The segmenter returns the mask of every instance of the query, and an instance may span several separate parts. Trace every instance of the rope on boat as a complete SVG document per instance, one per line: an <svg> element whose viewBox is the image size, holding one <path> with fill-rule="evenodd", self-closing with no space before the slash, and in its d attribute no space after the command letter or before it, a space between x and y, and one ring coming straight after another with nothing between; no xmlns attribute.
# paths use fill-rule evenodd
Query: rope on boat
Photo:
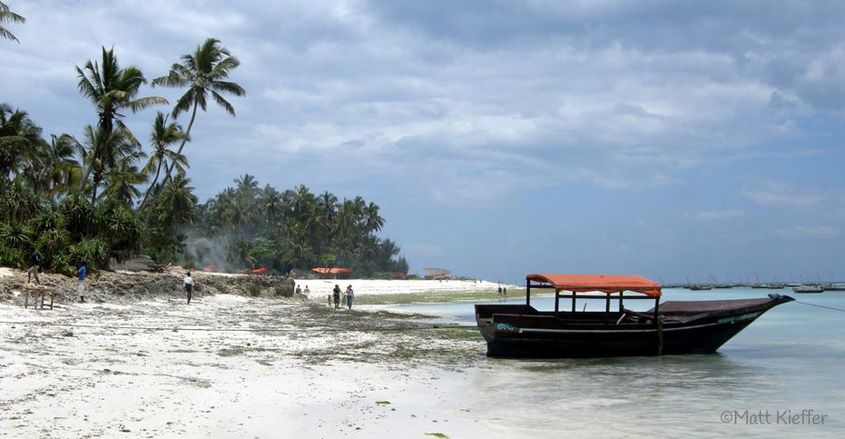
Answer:
<svg viewBox="0 0 845 439"><path fill-rule="evenodd" d="M804 305L827 309L841 312L845 312L845 309L844 309L833 307L822 305L814 304L797 300L794 301L797 303L802 304Z"/></svg>

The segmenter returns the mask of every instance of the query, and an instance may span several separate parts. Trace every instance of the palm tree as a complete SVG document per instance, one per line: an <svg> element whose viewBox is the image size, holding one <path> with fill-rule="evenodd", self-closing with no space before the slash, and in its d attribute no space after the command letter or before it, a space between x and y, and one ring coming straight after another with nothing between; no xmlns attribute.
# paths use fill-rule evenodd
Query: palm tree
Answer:
<svg viewBox="0 0 845 439"><path fill-rule="evenodd" d="M27 174L31 174L34 187L52 197L68 191L73 187L78 186L82 172L81 166L75 158L76 151L73 144L72 136L65 134L60 136L52 135L49 143L39 150L33 162L33 169Z"/></svg>
<svg viewBox="0 0 845 439"><path fill-rule="evenodd" d="M381 230L384 224L384 219L379 214L379 206L372 202L371 202L363 209L363 213L365 217L365 229L367 233L377 232Z"/></svg>
<svg viewBox="0 0 845 439"><path fill-rule="evenodd" d="M187 160L185 156L177 153L168 147L187 136L182 130L181 126L173 122L167 123L168 116L158 112L153 125L153 130L150 138L153 151L143 171L147 175L155 168L155 174L154 178L146 192L142 201L140 207L144 206L150 194L158 181L162 167L167 162L175 163L178 169L184 173L184 170L187 165Z"/></svg>
<svg viewBox="0 0 845 439"><path fill-rule="evenodd" d="M271 227L276 224L276 222L280 216L280 214L283 210L283 201L282 194L278 192L275 188L267 184L261 193L260 206L266 213L267 225Z"/></svg>
<svg viewBox="0 0 845 439"><path fill-rule="evenodd" d="M37 154L37 149L46 143L41 136L42 129L31 120L26 112L19 110L13 110L8 104L0 104L0 176L10 179L12 172L18 173L25 161L30 161Z"/></svg>
<svg viewBox="0 0 845 439"><path fill-rule="evenodd" d="M135 199L141 195L136 186L146 182L146 174L138 169L135 163L143 158L145 155L142 151L135 149L128 152L117 161L117 165L109 170L105 177L106 189L102 194L126 207L131 207Z"/></svg>
<svg viewBox="0 0 845 439"><path fill-rule="evenodd" d="M91 204L95 203L97 199L97 192L106 175L116 170L119 161L128 156L138 158L139 156L135 155L138 147L133 141L127 129L121 128L108 134L101 126L95 127L88 125L83 129L84 144L71 137L71 141L75 148L79 151L87 170L81 184L81 190L88 181L88 176L93 173Z"/></svg>
<svg viewBox="0 0 845 439"><path fill-rule="evenodd" d="M159 210L159 221L172 230L178 226L191 223L194 218L194 211L197 201L197 197L192 193L193 187L189 186L190 180L181 175L177 175L170 183L165 184L160 195L158 204Z"/></svg>
<svg viewBox="0 0 845 439"><path fill-rule="evenodd" d="M171 87L188 87L187 91L179 98L172 112L174 118L190 109L191 115L186 131L186 135L176 153L181 154L193 126L198 108L206 112L209 93L217 103L233 116L235 116L234 107L220 93L229 93L239 96L245 95L245 90L235 82L228 81L229 73L240 65L239 60L231 55L227 49L221 46L219 40L209 37L203 44L198 46L193 54L182 55L182 63L173 64L168 75L153 80L153 86L161 85ZM166 170L165 182L171 178L172 166Z"/></svg>
<svg viewBox="0 0 845 439"><path fill-rule="evenodd" d="M25 23L26 19L22 16L11 11L8 6L4 3L0 1L0 37L18 42L20 41L9 31L1 24L8 22L13 23Z"/></svg>
<svg viewBox="0 0 845 439"><path fill-rule="evenodd" d="M234 181L236 185L236 191L243 196L250 198L254 198L254 196L258 194L258 183L254 176L248 174L244 174L241 178L239 178Z"/></svg>
<svg viewBox="0 0 845 439"><path fill-rule="evenodd" d="M127 109L135 112L154 105L169 103L166 99L157 96L145 97L137 97L141 87L146 81L141 70L134 66L121 68L113 50L106 50L103 46L101 64L89 60L83 68L76 67L79 79L78 88L81 94L89 99L97 109L98 117L98 132L105 138L109 138L114 131L115 125L124 131L123 135L132 143L140 144L121 119L124 115L120 112ZM105 169L115 167L117 159L113 151L106 149L97 157L105 161L96 164L101 168L95 169L89 166L84 177L83 185L93 171L101 174ZM96 198L96 181L92 198ZM110 144L102 144L106 148L110 148Z"/></svg>

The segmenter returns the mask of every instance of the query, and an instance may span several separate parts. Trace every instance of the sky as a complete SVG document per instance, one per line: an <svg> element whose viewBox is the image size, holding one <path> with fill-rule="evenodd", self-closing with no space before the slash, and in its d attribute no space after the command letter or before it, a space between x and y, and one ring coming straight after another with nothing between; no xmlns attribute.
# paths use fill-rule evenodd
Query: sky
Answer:
<svg viewBox="0 0 845 439"><path fill-rule="evenodd" d="M845 25L845 1L632 1L616 0L317 1L117 0L6 0L9 7L27 18L26 24L6 24L21 42L0 41L0 101L26 111L48 133L81 135L83 126L97 122L93 107L77 93L75 67L99 56L101 47L113 48L123 66L138 65L149 79L161 75L208 37L218 38L242 63L230 76L247 90L245 98L230 97L238 115L233 118L214 105L198 116L188 147L189 175L200 199L206 200L246 172L281 190L304 184L316 193L328 190L344 199L359 195L378 204L386 221L382 235L399 243L414 272L441 266L461 275L521 283L530 272L640 274L665 282L845 279ZM170 110L165 106L125 116L135 135L146 139L156 111ZM145 87L142 94L177 98L180 90Z"/></svg>

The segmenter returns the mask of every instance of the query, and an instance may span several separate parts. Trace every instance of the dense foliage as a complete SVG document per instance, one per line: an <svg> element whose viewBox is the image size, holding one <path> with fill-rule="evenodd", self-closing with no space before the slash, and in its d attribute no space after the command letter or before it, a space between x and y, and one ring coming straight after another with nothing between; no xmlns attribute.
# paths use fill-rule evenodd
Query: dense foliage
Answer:
<svg viewBox="0 0 845 439"><path fill-rule="evenodd" d="M79 92L92 103L97 122L82 128L82 136L54 135L45 140L42 129L25 112L0 103L0 266L26 267L37 253L44 268L69 274L83 261L93 268L106 268L111 259L121 260L144 251L157 261L199 265L213 263L223 269L244 269L265 266L277 272L311 268L317 265L354 267L361 276L385 272L407 272L407 265L394 242L376 236L384 223L377 206L358 197L340 202L329 191L316 196L303 186L282 193L268 185L261 190L253 177L247 175L201 206L187 177L188 159L183 153L199 110L207 110L208 97L234 117L234 107L221 94L245 95L244 89L227 78L240 63L216 39L208 39L173 67L167 75L153 80L156 85L187 88L168 115L157 113L148 140L149 158L140 139L123 122L127 114L152 106L168 104L163 97L141 95L147 81L139 67L122 67L113 51L102 48L100 59L77 68ZM0 2L3 21L21 21ZM191 113L187 130L183 130L176 117Z"/></svg>
<svg viewBox="0 0 845 439"><path fill-rule="evenodd" d="M357 275L370 276L393 272L407 273L408 265L404 257L399 257L399 247L389 239L380 239L376 234L385 225L377 205L360 197L339 201L335 195L327 191L315 196L306 186L280 192L268 184L261 189L255 178L247 174L235 181L235 186L226 189L200 207L196 231L203 237L216 236L214 241L189 240L190 255L199 262L212 264L227 263L245 267L265 266L284 273L292 269L309 269L316 266L354 268ZM197 245L196 241L203 241L206 245Z"/></svg>

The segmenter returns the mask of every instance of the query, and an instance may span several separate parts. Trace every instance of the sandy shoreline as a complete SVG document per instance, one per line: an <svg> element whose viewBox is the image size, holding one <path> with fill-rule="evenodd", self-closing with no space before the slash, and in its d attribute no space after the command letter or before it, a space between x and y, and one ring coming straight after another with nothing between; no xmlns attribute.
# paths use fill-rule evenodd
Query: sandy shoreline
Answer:
<svg viewBox="0 0 845 439"><path fill-rule="evenodd" d="M267 299L221 294L201 298L189 306L176 299L164 298L124 304L62 304L52 311L27 309L8 303L0 304L0 389L0 437L280 437L430 437L425 433L441 433L451 437L468 437L485 430L472 415L471 402L450 395L450 380L462 378L461 370L483 357L483 342L474 330L430 330L431 325L418 316L334 310L289 299Z"/></svg>
<svg viewBox="0 0 845 439"><path fill-rule="evenodd" d="M100 291L89 303L75 303L71 294L60 296L53 311L20 307L25 272L3 269L0 285L5 293L0 298L0 437L281 437L442 437L501 436L475 416L479 402L464 396L459 385L484 357L484 343L476 329L446 328L423 316L374 311L335 311L323 303L334 284L353 285L357 297L421 297L427 294L455 295L481 291L494 292L499 284L473 281L296 280L313 291L309 298L275 296L272 292L255 296L241 282L256 282L253 277L198 275L196 280L208 290L187 306L178 287L179 274L140 275L109 273L100 278ZM65 290L74 280L47 274L41 281ZM220 291L234 284L239 294L225 294Z"/></svg>

